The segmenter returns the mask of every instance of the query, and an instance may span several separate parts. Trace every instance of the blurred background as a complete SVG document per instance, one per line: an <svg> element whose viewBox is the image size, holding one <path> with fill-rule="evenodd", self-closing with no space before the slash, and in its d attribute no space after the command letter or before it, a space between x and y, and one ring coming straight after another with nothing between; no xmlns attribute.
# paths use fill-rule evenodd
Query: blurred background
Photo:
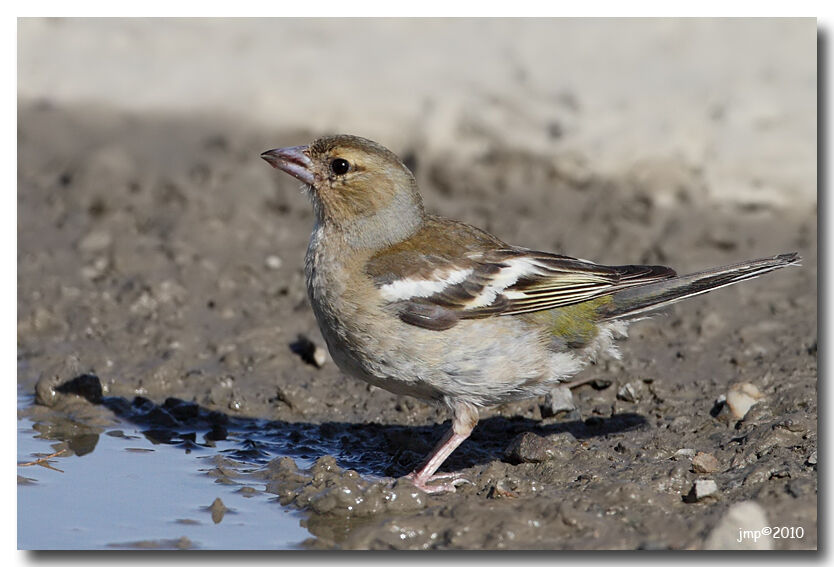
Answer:
<svg viewBox="0 0 834 567"><path fill-rule="evenodd" d="M784 206L816 200L816 21L812 19L287 19L21 19L19 25L19 99L47 100L57 104L88 103L132 112L219 113L266 128L351 133L375 139L392 148L415 147L426 154L470 157L496 141L509 147L572 159L574 167L617 176L648 160L664 171L680 165L700 170L711 199L766 202Z"/></svg>

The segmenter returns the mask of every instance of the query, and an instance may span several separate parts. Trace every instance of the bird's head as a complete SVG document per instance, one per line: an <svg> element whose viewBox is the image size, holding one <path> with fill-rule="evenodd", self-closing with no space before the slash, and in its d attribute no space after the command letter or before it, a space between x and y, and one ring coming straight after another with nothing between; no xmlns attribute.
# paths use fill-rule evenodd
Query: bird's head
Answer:
<svg viewBox="0 0 834 567"><path fill-rule="evenodd" d="M320 224L342 232L358 246L375 248L396 243L416 232L423 220L423 207L414 176L395 154L373 141L351 135L339 135L319 138L308 146L298 146L269 150L260 156L274 167L282 170L302 181L308 188Z"/></svg>

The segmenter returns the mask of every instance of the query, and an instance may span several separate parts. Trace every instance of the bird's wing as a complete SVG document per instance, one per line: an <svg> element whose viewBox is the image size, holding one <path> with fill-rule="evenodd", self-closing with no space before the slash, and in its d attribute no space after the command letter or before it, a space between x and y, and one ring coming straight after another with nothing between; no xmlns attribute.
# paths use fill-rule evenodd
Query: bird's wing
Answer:
<svg viewBox="0 0 834 567"><path fill-rule="evenodd" d="M674 277L676 272L664 266L605 266L565 256L510 247L479 231L475 233L472 240L460 239L460 233L449 239L455 245L437 244L437 236L434 230L432 239L418 237L418 241L388 250L374 257L366 267L385 302L407 323L440 331L454 326L459 320L521 314L563 307L601 297L625 288ZM458 231L465 230L456 222L453 226Z"/></svg>
<svg viewBox="0 0 834 567"><path fill-rule="evenodd" d="M496 250L486 256L473 274L481 272L477 277L478 284L484 283L481 290L454 286L447 289L445 295L456 302L455 307L476 317L485 314L511 315L558 308L591 300L625 288L674 277L676 273L668 267L640 265L606 266L561 255L518 249Z"/></svg>

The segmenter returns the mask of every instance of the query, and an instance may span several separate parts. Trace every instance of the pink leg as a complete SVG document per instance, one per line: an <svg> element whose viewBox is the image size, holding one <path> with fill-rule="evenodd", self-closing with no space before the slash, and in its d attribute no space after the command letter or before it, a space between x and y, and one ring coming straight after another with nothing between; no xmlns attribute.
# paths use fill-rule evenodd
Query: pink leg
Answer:
<svg viewBox="0 0 834 567"><path fill-rule="evenodd" d="M409 474L406 478L412 480L416 487L428 493L449 492L454 492L456 485L467 481L461 477L460 473L446 473L434 474L437 470L448 457L471 433L478 420L478 411L474 406L464 403L457 403L454 408L454 415L451 429L445 434L421 468ZM430 486L427 484L433 481L452 478L451 482L437 483Z"/></svg>

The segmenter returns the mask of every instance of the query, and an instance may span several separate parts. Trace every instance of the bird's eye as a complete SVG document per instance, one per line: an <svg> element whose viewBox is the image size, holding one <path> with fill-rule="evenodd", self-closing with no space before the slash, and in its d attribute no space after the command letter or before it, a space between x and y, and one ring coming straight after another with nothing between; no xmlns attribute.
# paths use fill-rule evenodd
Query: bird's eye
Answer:
<svg viewBox="0 0 834 567"><path fill-rule="evenodd" d="M337 175L343 175L348 172L350 168L350 164L347 160L340 158L335 158L330 163L330 168L333 173Z"/></svg>

